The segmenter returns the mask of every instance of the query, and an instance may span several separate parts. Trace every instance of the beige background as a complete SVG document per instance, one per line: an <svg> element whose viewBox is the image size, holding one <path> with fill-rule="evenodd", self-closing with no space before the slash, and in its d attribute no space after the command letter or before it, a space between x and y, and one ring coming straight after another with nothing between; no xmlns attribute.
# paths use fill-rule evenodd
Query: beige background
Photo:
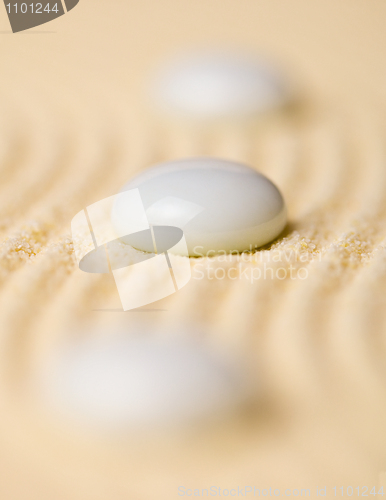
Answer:
<svg viewBox="0 0 386 500"><path fill-rule="evenodd" d="M380 472L386 469L385 396L386 190L385 115L386 93L386 2L375 0L221 0L84 1L63 17L29 32L12 35L4 9L0 9L0 211L1 254L0 271L0 495L3 500L52 499L178 499L177 487L240 486L306 488L326 487L330 498L333 486L378 486ZM308 257L308 280L262 280L258 282L193 280L184 289L153 307L167 310L120 314L93 310L119 307L116 289L110 277L83 275L74 264L70 236L70 219L86 205L115 193L134 172L161 160L205 154L245 161L269 176L281 188L288 204L290 223L287 232L269 250L301 249ZM262 398L254 411L216 427L192 431L188 436L136 440L129 434L113 442L105 436L86 433L51 415L39 399L36 375L58 340L98 326L111 329L134 324L138 328L193 324L200 335L241 355L256 371ZM273 116L255 126L228 125L212 129L173 123L153 114L146 100L145 84L153 67L175 51L199 47L227 47L244 49L273 58L299 87L300 103L292 111Z"/></svg>

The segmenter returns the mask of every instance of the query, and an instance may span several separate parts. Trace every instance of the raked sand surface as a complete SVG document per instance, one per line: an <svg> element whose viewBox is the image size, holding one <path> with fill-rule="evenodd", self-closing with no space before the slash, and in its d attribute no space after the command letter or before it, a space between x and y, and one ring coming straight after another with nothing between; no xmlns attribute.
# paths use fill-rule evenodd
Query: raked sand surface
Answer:
<svg viewBox="0 0 386 500"><path fill-rule="evenodd" d="M156 500L178 498L178 485L195 488L255 485L262 488L310 488L313 498L317 487L327 486L327 498L333 498L332 486L381 486L386 468L386 60L385 1L319 0L160 1L82 0L72 12L29 33L11 34L5 12L0 15L0 236L0 499L5 500ZM87 205L116 193L132 175L156 162L205 154L245 162L275 181L288 205L289 225L278 240L240 262L238 279L211 279L216 269L238 266L236 259L213 258L192 261L193 278L204 272L177 293L140 311L121 313L118 295L112 276L83 274L75 264L70 229L71 218ZM188 324L200 337L241 357L257 379L261 397L252 412L210 428L196 429L183 438L157 436L137 440L128 434L117 439L83 431L49 412L39 392L39 370L60 340L98 329L143 328L184 329ZM151 68L179 48L230 46L265 54L281 65L299 87L299 102L292 108L252 124L224 124L207 127L169 121L146 108L144 84ZM264 264L274 270L293 266L295 279L269 274L252 282L250 276L264 275Z"/></svg>

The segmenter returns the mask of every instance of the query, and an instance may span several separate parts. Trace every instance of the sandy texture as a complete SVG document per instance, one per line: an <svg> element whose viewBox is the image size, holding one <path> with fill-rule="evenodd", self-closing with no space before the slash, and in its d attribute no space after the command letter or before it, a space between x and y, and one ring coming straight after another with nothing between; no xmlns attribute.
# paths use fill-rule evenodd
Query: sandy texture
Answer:
<svg viewBox="0 0 386 500"><path fill-rule="evenodd" d="M386 59L386 2L351 0L296 1L280 0L142 0L138 2L82 0L72 12L32 33L10 34L4 10L0 17L1 68L0 95L0 340L0 495L3 500L176 499L178 486L194 487L252 485L268 488L311 488L328 485L328 497L332 497L331 486L378 486L380 471L386 470L385 393L386 246L386 153L385 149ZM281 188L288 205L290 223L284 235L267 248L242 262L214 260L193 263L211 266L203 279L193 279L183 290L137 314L102 311L121 307L112 276L86 275L75 266L70 230L71 218L85 206L113 194L137 171L159 161L195 155L212 155L246 162L271 178ZM97 327L111 329L133 325L137 328L195 326L199 335L245 358L261 383L261 401L251 413L213 429L201 429L181 440L156 439L152 442L134 442L130 436L114 441L80 432L49 414L39 400L35 380L40 366L60 339ZM291 110L253 125L230 124L210 129L168 122L146 110L143 87L150 68L178 48L216 45L244 48L271 56L285 68L302 89L300 103ZM246 279L266 264L273 269L305 269L306 280L286 278ZM237 265L239 279L209 279L217 268L228 269Z"/></svg>

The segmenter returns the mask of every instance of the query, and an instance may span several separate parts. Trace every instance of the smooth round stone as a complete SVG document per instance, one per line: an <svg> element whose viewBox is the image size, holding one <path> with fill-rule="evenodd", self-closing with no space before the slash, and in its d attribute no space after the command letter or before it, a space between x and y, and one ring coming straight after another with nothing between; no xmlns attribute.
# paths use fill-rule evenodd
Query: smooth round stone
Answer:
<svg viewBox="0 0 386 500"><path fill-rule="evenodd" d="M185 236L190 257L223 252L227 253L249 251L268 243L280 234L286 223L286 210L283 198L276 186L266 177L245 165L215 158L193 158L163 163L147 170L137 176L124 187L123 191L138 188L146 213L149 224L155 226L172 226L182 229ZM118 232L130 215L117 202L113 208L112 219ZM148 249L137 247L141 250L148 251Z"/></svg>
<svg viewBox="0 0 386 500"><path fill-rule="evenodd" d="M176 59L160 71L154 85L153 94L159 106L165 111L169 111L199 120L208 120L226 118L248 117L261 114L278 108L287 102L290 98L290 90L277 70L265 62L243 55L224 53L201 53L191 55L187 54L183 57Z"/></svg>
<svg viewBox="0 0 386 500"><path fill-rule="evenodd" d="M169 338L150 336L145 332L135 335L126 333L118 334L110 332L103 336L95 332L86 338L73 340L52 357L50 367L45 373L45 390L54 406L72 420L111 430L124 428L147 429L189 424L207 419L218 418L236 410L247 398L246 377L237 365L188 337L173 337Z"/></svg>

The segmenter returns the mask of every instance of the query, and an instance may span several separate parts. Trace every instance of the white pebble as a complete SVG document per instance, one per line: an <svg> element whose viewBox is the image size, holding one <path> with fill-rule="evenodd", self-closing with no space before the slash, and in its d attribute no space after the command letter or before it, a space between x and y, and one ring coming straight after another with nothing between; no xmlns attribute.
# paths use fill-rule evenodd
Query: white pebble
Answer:
<svg viewBox="0 0 386 500"><path fill-rule="evenodd" d="M108 333L105 337L95 333L82 340L74 340L53 358L45 380L50 398L60 410L73 419L112 430L116 428L153 428L166 427L190 423L207 418L220 417L235 410L246 398L245 379L238 368L190 338L159 338L142 333L137 335Z"/></svg>
<svg viewBox="0 0 386 500"><path fill-rule="evenodd" d="M245 165L215 158L198 158L181 160L164 163L144 171L127 184L123 190L138 188L146 213L149 224L156 226L174 226L183 230L186 240L190 257L213 253L251 250L270 242L280 234L286 223L286 210L284 200L275 185L266 177ZM118 232L130 215L117 203L113 208L113 220ZM147 251L149 249L136 246L141 250Z"/></svg>
<svg viewBox="0 0 386 500"><path fill-rule="evenodd" d="M161 70L155 82L153 92L156 101L161 109L201 120L209 120L227 118L249 117L279 108L290 99L290 89L276 70L265 62L241 55L222 53L201 53L203 54L186 55L175 60Z"/></svg>

